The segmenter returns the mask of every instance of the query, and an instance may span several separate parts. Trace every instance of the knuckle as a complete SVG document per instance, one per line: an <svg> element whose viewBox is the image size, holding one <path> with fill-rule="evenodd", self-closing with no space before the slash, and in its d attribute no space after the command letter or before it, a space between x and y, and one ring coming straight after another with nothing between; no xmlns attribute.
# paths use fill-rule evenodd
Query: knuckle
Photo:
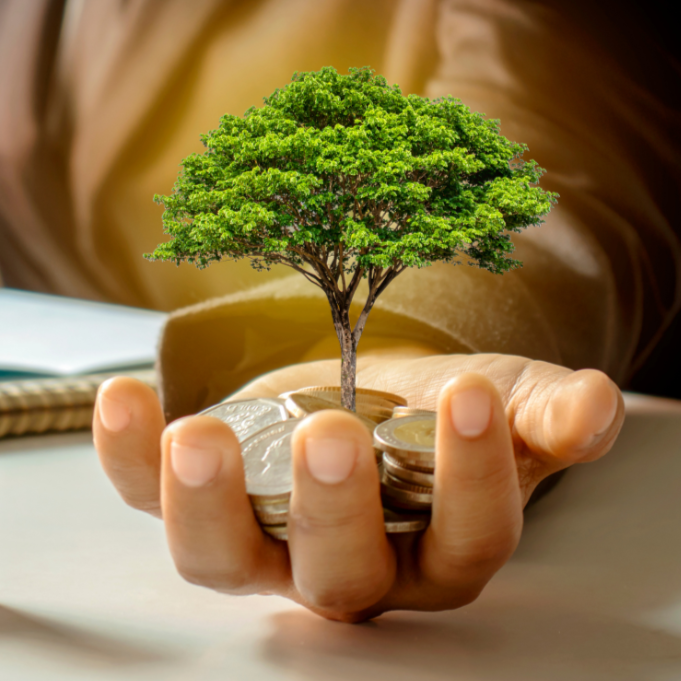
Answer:
<svg viewBox="0 0 681 681"><path fill-rule="evenodd" d="M565 367L561 367L541 360L531 360L523 359L522 363L518 366L516 375L507 392L506 402L512 418L517 419L526 414L531 414L537 405L541 406L551 394L556 384L575 372Z"/></svg>
<svg viewBox="0 0 681 681"><path fill-rule="evenodd" d="M359 583L343 582L334 584L328 583L321 585L316 585L308 589L306 596L312 604L316 607L334 614L334 618L349 616L367 607L376 601L375 588L371 583Z"/></svg>
<svg viewBox="0 0 681 681"><path fill-rule="evenodd" d="M501 540L478 542L457 546L455 550L442 552L435 567L433 578L440 583L447 584L465 583L471 579L476 582L481 579L484 583L506 563L514 552L517 545L516 537L505 537ZM479 594L479 589L475 596Z"/></svg>
<svg viewBox="0 0 681 681"><path fill-rule="evenodd" d="M183 580L193 585L200 586L214 590L237 595L249 593L253 592L253 577L249 570L213 570L191 566L176 564L176 568L178 573Z"/></svg>
<svg viewBox="0 0 681 681"><path fill-rule="evenodd" d="M335 618L365 611L376 603L384 596L392 581L388 579L384 570L375 564L371 565L361 562L354 566L345 565L333 570L316 570L306 575L294 575L294 580L299 591L314 607L332 614Z"/></svg>
<svg viewBox="0 0 681 681"><path fill-rule="evenodd" d="M519 394L525 393L528 389L532 390L535 383L526 381L528 376L536 366L536 361L525 358L522 359L515 368L515 375L507 389L507 400L511 401ZM498 363L506 361L504 356L498 356L494 361Z"/></svg>
<svg viewBox="0 0 681 681"><path fill-rule="evenodd" d="M497 538L488 541L478 542L471 546L461 559L464 566L470 569L489 567L498 569L505 564L515 551L518 541L519 535L514 534L504 534L501 538Z"/></svg>
<svg viewBox="0 0 681 681"><path fill-rule="evenodd" d="M124 490L119 489L119 493L124 502L133 509L149 513L153 515L159 515L161 511L159 499L155 498L151 498Z"/></svg>

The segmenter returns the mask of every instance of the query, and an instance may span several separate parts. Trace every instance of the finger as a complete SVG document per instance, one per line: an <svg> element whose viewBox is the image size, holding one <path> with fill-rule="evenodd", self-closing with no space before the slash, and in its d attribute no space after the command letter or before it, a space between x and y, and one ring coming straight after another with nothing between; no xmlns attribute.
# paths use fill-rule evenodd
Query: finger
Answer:
<svg viewBox="0 0 681 681"><path fill-rule="evenodd" d="M160 439L165 423L160 403L155 393L150 387L135 379L127 377L117 377L108 380L100 386L97 395L93 423L93 435L96 448L103 468L124 500L133 507L160 517Z"/></svg>
<svg viewBox="0 0 681 681"><path fill-rule="evenodd" d="M516 548L522 528L522 505L512 441L501 398L490 380L478 374L466 373L449 382L439 396L436 438L436 464L431 525L422 538L419 557L421 570L426 579L438 585L458 588L465 603L473 599L492 576L508 559Z"/></svg>
<svg viewBox="0 0 681 681"><path fill-rule="evenodd" d="M333 615L361 611L376 602L387 592L393 581L395 572L395 559L384 530L379 477L371 439L364 425L352 415L333 410L312 414L295 430L293 438L293 473L294 483L288 527L289 545L294 583L311 608Z"/></svg>
<svg viewBox="0 0 681 681"><path fill-rule="evenodd" d="M625 411L623 398L615 383L602 372L594 369L585 369L574 372L543 362L530 362L523 372L509 401L508 408L514 429L533 454L547 463L547 472L558 470L574 463L592 461L607 453L616 439L624 420Z"/></svg>
<svg viewBox="0 0 681 681"><path fill-rule="evenodd" d="M289 574L286 546L266 536L257 523L247 495L239 443L230 428L218 419L200 416L180 419L167 428L162 437L162 507L169 547L179 573L188 581L222 591L241 594L280 590L287 581Z"/></svg>

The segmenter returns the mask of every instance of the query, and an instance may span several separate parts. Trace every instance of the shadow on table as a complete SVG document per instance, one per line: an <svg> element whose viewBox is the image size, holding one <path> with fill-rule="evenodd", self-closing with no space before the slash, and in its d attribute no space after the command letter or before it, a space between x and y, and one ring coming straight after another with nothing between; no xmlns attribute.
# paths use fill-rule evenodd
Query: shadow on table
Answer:
<svg viewBox="0 0 681 681"><path fill-rule="evenodd" d="M462 679L518 681L580 681L610 679L621 681L638 681L669 668L670 661L681 659L681 638L596 615L556 610L549 613L540 605L524 605L520 614L517 604L491 602L487 601L475 613L430 617L394 614L385 616L374 623L352 626L320 621L311 614L300 612L283 613L275 617L276 631L267 649L269 660L273 665L291 670L308 679L337 681L370 676L373 680L410 681L414 679Z"/></svg>
<svg viewBox="0 0 681 681"><path fill-rule="evenodd" d="M333 681L350 678L397 681L419 679L475 679L479 681L638 681L655 678L681 678L681 633L681 583L681 505L679 494L681 475L681 418L674 416L633 415L628 418L614 451L597 463L575 467L555 490L528 512L523 540L512 561L498 574L476 603L457 611L436 614L392 612L368 624L353 626L328 622L299 609L273 616L274 631L265 644L264 655L274 666L293 671L297 678Z"/></svg>
<svg viewBox="0 0 681 681"><path fill-rule="evenodd" d="M0 605L0 643L7 643L8 639L17 644L25 643L31 646L38 645L37 650L42 657L45 653L53 652L61 657L65 655L77 658L79 662L90 662L95 665L130 665L160 661L170 656L140 648L128 642L96 634L83 629L27 614Z"/></svg>

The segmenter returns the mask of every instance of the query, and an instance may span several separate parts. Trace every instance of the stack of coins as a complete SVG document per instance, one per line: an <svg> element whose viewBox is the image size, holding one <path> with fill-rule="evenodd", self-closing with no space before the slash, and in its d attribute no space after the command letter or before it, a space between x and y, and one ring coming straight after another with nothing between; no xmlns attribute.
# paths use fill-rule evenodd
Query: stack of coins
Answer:
<svg viewBox="0 0 681 681"><path fill-rule="evenodd" d="M435 443L436 415L430 411L413 415L401 415L377 426L374 432L374 443L383 453L381 476L381 490L384 503L392 507L416 511L429 511L432 505L435 462Z"/></svg>
<svg viewBox="0 0 681 681"><path fill-rule="evenodd" d="M279 539L285 533L292 489L292 457L291 440L293 432L301 419L289 419L264 428L242 443L246 488L256 517L265 531Z"/></svg>
<svg viewBox="0 0 681 681"><path fill-rule="evenodd" d="M331 387L310 387L282 395L278 398L262 398L221 403L201 413L223 420L233 429L241 445L247 492L256 517L265 532L280 540L288 540L287 524L292 488L292 458L291 441L293 432L302 418L317 411L340 408L340 389ZM377 424L389 420L395 407L406 407L406 401L398 396L376 391L357 389L357 415L372 433ZM428 526L429 518L428 514L404 512L416 507L405 506L401 509L384 508L384 525L387 533L399 533L419 531ZM384 465L384 449L377 447L378 460Z"/></svg>

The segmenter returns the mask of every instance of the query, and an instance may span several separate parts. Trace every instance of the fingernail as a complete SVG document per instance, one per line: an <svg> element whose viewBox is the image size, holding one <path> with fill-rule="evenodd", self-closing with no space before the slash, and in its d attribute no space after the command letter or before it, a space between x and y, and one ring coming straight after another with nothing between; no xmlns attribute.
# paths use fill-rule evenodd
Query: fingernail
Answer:
<svg viewBox="0 0 681 681"><path fill-rule="evenodd" d="M353 470L357 455L356 445L352 440L330 439L307 438L305 442L305 455L309 472L316 480L325 484L337 484L347 479Z"/></svg>
<svg viewBox="0 0 681 681"><path fill-rule="evenodd" d="M207 484L217 476L222 464L222 455L219 450L199 448L183 445L173 441L171 445L170 456L173 471L180 482L190 487L199 487Z"/></svg>
<svg viewBox="0 0 681 681"><path fill-rule="evenodd" d="M491 397L485 390L478 388L471 388L455 394L451 397L450 406L453 427L459 435L465 438L475 438L481 435L489 426L492 408Z"/></svg>
<svg viewBox="0 0 681 681"><path fill-rule="evenodd" d="M99 415L103 425L108 430L114 432L119 432L128 427L131 421L131 414L130 410L125 404L109 398L102 394L99 399Z"/></svg>
<svg viewBox="0 0 681 681"><path fill-rule="evenodd" d="M617 412L618 402L617 395L614 389L611 386L610 391L610 404L602 411L602 415L600 421L600 426L586 441L581 447L590 447L597 443L605 434L610 428L615 418Z"/></svg>

